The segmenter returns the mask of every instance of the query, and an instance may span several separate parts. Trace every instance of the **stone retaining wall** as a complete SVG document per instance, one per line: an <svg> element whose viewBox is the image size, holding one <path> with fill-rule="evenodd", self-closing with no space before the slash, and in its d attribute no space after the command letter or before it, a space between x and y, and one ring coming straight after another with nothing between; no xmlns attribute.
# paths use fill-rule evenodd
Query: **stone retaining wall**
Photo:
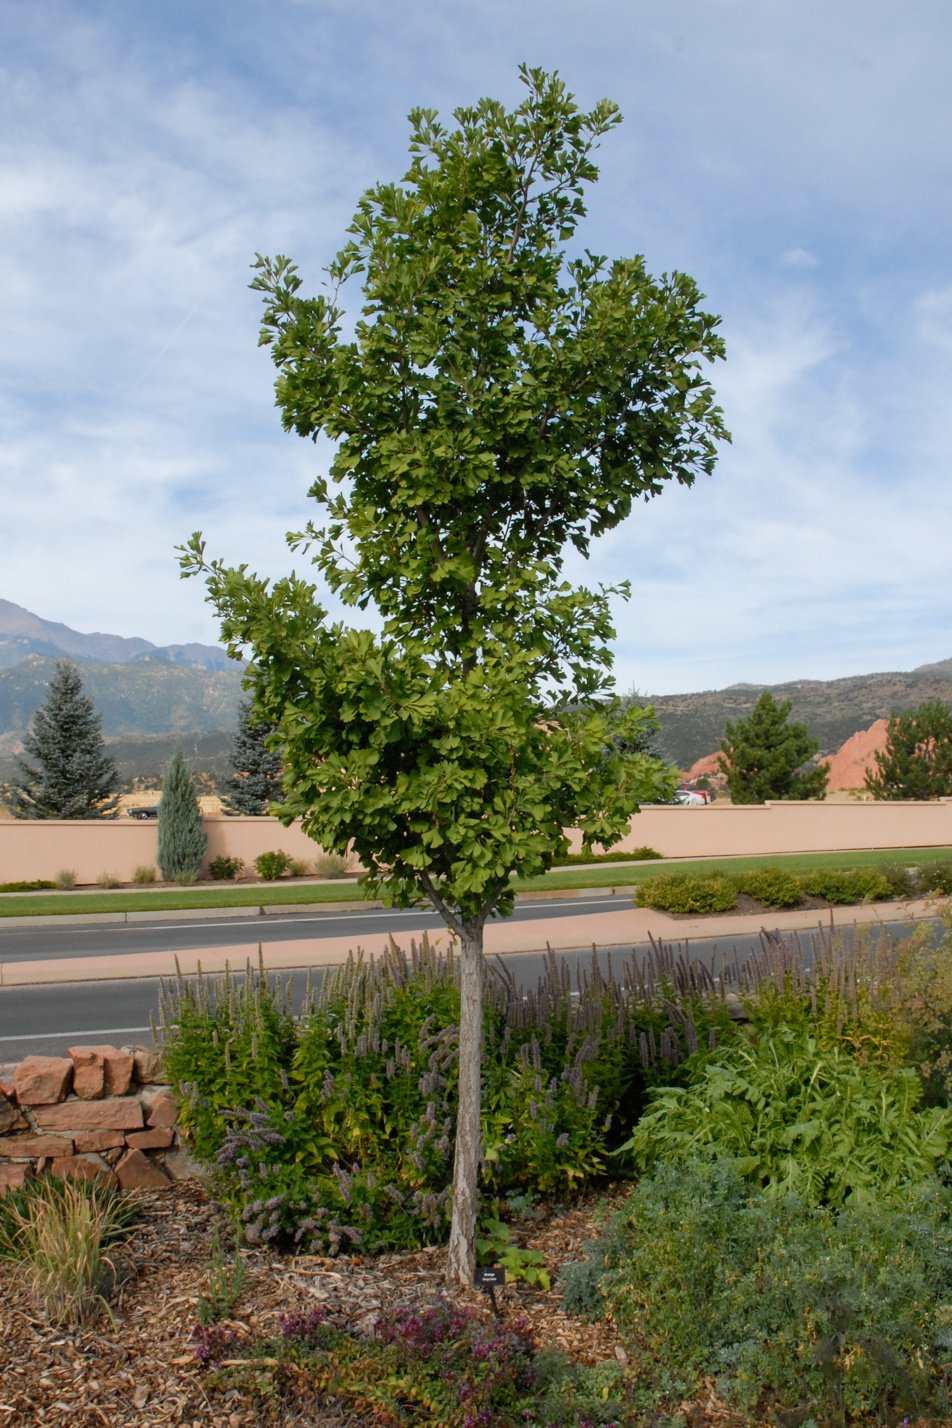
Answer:
<svg viewBox="0 0 952 1428"><path fill-rule="evenodd" d="M179 1141L176 1129L178 1107L170 1087L163 1082L158 1051L146 1047L72 1046L65 1057L29 1056L0 1077L0 1193L46 1171L66 1178L99 1179L116 1188L166 1188L172 1180L194 1173L194 1163Z"/></svg>

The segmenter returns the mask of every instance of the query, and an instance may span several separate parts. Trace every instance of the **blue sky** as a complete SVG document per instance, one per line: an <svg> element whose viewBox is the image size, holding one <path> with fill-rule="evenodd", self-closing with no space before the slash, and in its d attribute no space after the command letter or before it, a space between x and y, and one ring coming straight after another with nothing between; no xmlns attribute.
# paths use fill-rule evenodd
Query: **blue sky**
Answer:
<svg viewBox="0 0 952 1428"><path fill-rule="evenodd" d="M484 95L519 102L518 62L558 69L585 108L604 95L620 104L626 123L605 139L582 240L609 257L643 252L652 271L687 270L720 316L729 355L712 372L733 438L712 478L638 507L630 520L598 545L589 579L631 579L634 598L618 610L617 685L662 693L912 667L952 655L950 427L952 374L952 86L948 85L952 15L948 0L797 0L519 0L434 4L432 0L8 0L0 10L0 481L4 530L1 596L77 629L143 636L159 644L218 637L198 582L180 582L173 548L201 527L212 552L272 575L290 568L283 535L312 516L305 492L326 453L283 432L273 404L272 365L257 343L259 301L247 288L255 251L290 254L315 292L364 188L404 171L408 109L420 103L449 112Z"/></svg>

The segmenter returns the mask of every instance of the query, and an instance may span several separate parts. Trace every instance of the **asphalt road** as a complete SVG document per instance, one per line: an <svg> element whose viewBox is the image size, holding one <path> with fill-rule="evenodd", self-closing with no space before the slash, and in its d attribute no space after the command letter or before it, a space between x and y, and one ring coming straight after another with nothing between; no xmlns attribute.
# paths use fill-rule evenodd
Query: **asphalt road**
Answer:
<svg viewBox="0 0 952 1428"><path fill-rule="evenodd" d="M159 1019L160 983L156 977L56 983L55 961L69 957L134 956L136 952L177 951L247 944L250 952L265 936L268 942L344 936L353 948L391 928L399 937L400 919L407 918L416 929L427 924L427 916L418 910L402 914L375 908L337 913L308 912L260 917L230 917L135 924L74 922L61 925L0 927L0 961L48 961L51 980L27 986L0 986L0 1064L14 1062L29 1054L62 1054L68 1045L84 1043L125 1043L151 1040L153 1022ZM574 977L577 966L587 966L599 941L599 914L617 911L621 898L595 894L559 902L520 903L513 918L519 921L580 916L592 927L579 950L559 952ZM732 958L742 959L761 943L758 934L719 936L711 934L674 946L674 952L719 967ZM537 952L518 952L501 958L522 990L533 990L542 972L545 957ZM629 957L641 961L648 955L648 945L614 947L597 949L599 965L619 972ZM290 987L295 1005L300 1005L310 975L312 985L319 985L320 967L274 973ZM798 937L806 958L810 957L811 935L805 932ZM892 935L905 935L910 924L891 924ZM436 930L443 926L435 916L428 923Z"/></svg>
<svg viewBox="0 0 952 1428"><path fill-rule="evenodd" d="M141 922L98 922L94 919L62 919L62 923L23 921L14 926L0 921L0 963L151 952L242 945L254 948L263 940L272 942L333 936L349 938L356 949L362 941L392 930L397 937L401 925L438 931L445 927L438 915L423 908L404 910L356 907L352 910L328 912L314 910L261 916L224 914L207 917L158 919ZM594 891L589 895L561 900L520 901L509 921L520 922L584 915L597 918L597 914L618 911L620 897ZM593 928L593 940L597 940L597 923Z"/></svg>
<svg viewBox="0 0 952 1428"><path fill-rule="evenodd" d="M15 1062L30 1054L63 1055L69 1045L82 1044L151 1042L153 1021L159 1021L160 980L148 978L0 988L0 1064ZM691 942L690 956L708 962L735 954L742 956L758 944L757 937L734 937ZM543 953L518 953L499 959L524 992L535 989L546 961ZM308 986L318 987L323 969L274 973L282 986L289 986L295 1008L300 1006ZM630 956L642 962L648 951L647 947L616 948L596 951L601 970L619 973ZM559 960L567 965L574 982L577 968L589 968L594 950L590 947L558 954Z"/></svg>

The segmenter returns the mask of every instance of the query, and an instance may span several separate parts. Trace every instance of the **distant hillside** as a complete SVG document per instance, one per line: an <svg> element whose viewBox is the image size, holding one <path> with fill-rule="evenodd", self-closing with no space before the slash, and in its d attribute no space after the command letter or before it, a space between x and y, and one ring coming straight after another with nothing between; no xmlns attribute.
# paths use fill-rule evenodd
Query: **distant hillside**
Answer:
<svg viewBox="0 0 952 1428"><path fill-rule="evenodd" d="M146 659L153 659L210 670L223 670L234 665L225 651L219 647L193 643L157 647L145 639L124 637L101 633L83 634L63 624L46 620L7 600L0 600L0 669L11 668L32 654L47 658L67 657L74 661L117 664Z"/></svg>
<svg viewBox="0 0 952 1428"><path fill-rule="evenodd" d="M867 728L876 720L914 707L927 700L938 699L952 703L952 658L904 672L877 673L828 681L800 681L774 685L734 685L723 690L681 695L646 695L644 702L652 704L661 724L661 740L670 758L685 770L700 758L719 749L727 721L748 717L762 691L767 687L776 699L791 699L791 717L805 723L824 754L835 752L857 730Z"/></svg>
<svg viewBox="0 0 952 1428"><path fill-rule="evenodd" d="M14 777L21 740L37 708L43 705L56 662L65 658L80 665L84 688L102 718L103 733L124 782L159 779L176 745L180 745L193 770L219 778L229 774L231 742L236 728L242 668L219 647L188 643L157 647L147 640L101 633L83 634L63 624L48 621L7 600L0 600L0 782Z"/></svg>
<svg viewBox="0 0 952 1428"><path fill-rule="evenodd" d="M102 717L103 731L124 778L159 776L178 740L194 770L220 776L231 770L229 757L241 692L241 667L219 647L191 643L157 647L146 640L100 633L84 634L37 616L10 601L0 599L0 780L10 777L18 745L36 709L43 703L56 660L65 657L81 664L84 687ZM800 681L770 686L740 683L723 690L680 695L644 696L658 714L665 753L683 769L719 749L727 721L747 717L764 687L780 699L791 698L793 717L806 723L822 754L834 754L850 736L879 720L933 698L952 702L952 659L944 659L907 672L879 673L827 681Z"/></svg>
<svg viewBox="0 0 952 1428"><path fill-rule="evenodd" d="M102 717L103 736L158 735L235 730L241 689L241 670L209 671L153 659L122 664L83 664L82 675L84 689ZM0 755L11 754L38 707L42 706L57 661L32 655L11 669L0 670Z"/></svg>

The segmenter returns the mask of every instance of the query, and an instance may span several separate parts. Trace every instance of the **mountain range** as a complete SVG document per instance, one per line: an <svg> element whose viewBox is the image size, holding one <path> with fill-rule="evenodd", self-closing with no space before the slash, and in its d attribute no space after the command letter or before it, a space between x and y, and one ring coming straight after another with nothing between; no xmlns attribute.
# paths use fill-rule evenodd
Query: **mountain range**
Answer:
<svg viewBox="0 0 952 1428"><path fill-rule="evenodd" d="M769 685L739 684L720 690L678 695L639 696L636 702L652 704L661 726L661 741L670 759L684 769L703 756L719 750L727 721L748 718L762 692L768 688L776 700L791 700L791 718L806 724L811 736L819 742L821 755L834 754L852 734L891 714L903 712L931 699L952 703L952 659L946 659L904 672L882 672L823 681L805 680Z"/></svg>
<svg viewBox="0 0 952 1428"><path fill-rule="evenodd" d="M81 665L84 688L102 717L103 733L124 779L158 777L178 743L194 769L218 779L229 772L231 743L237 724L243 667L219 647L193 643L158 647L145 640L102 633L82 634L63 624L47 621L10 601L0 600L0 781L15 772L15 757L33 714L42 703L57 660L67 658ZM935 698L952 703L952 658L904 672L877 673L825 681L805 680L773 685L737 684L721 690L675 695L637 696L637 702L654 706L661 728L661 742L667 756L683 769L719 748L726 722L748 717L762 691L769 688L776 699L791 699L792 717L805 723L824 754L833 754L852 734L877 720Z"/></svg>
<svg viewBox="0 0 952 1428"><path fill-rule="evenodd" d="M167 663L210 670L234 669L234 663L223 648L196 643L180 644L158 647L146 640L101 633L83 634L63 624L48 621L9 601L0 599L0 669L12 668L30 655L54 659L68 657L74 661L84 663L125 664L157 659Z"/></svg>

